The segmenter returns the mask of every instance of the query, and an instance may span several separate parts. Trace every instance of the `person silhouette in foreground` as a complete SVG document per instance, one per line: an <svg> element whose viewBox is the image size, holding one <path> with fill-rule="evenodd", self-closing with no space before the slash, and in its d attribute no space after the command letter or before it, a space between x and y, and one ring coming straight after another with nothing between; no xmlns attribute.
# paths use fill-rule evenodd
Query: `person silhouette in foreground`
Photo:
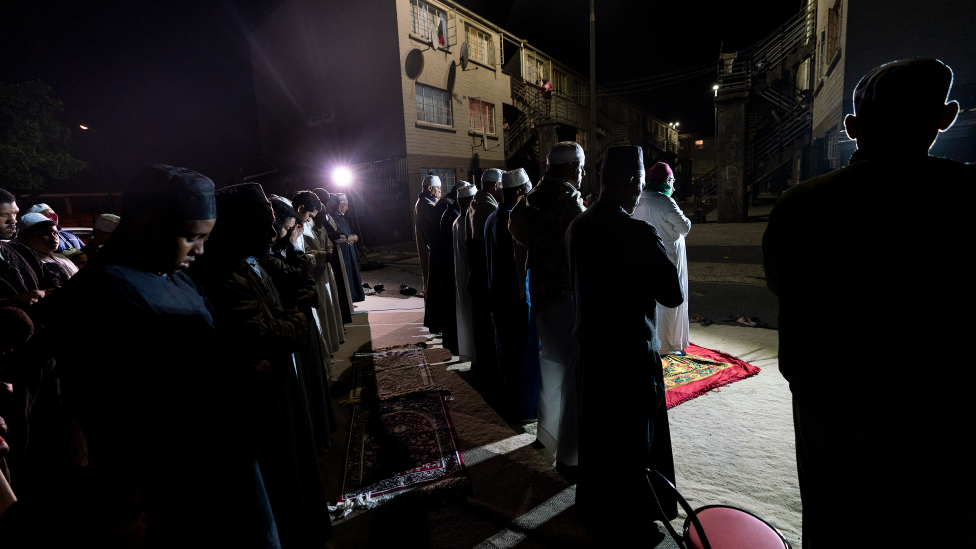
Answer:
<svg viewBox="0 0 976 549"><path fill-rule="evenodd" d="M953 72L937 59L908 59L885 64L869 72L856 86L853 97L855 113L844 120L849 137L857 140L857 149L847 167L802 183L786 191L774 208L763 241L767 285L779 298L780 369L792 391L798 471L802 504L803 549L850 547L970 547L960 536L963 526L976 520L973 468L952 465L972 462L971 430L975 414L957 395L931 391L938 387L972 387L976 366L944 356L942 365L926 362L930 352L968 338L959 323L941 322L957 311L945 292L970 285L970 275L942 265L960 252L955 239L971 231L964 218L945 216L932 225L910 223L921 190L936 183L964 204L976 177L976 167L927 155L938 134L951 126L960 106L947 100ZM937 505L940 522L930 525L906 523L906 516ZM926 311L921 323L886 323L921 307ZM838 519L853 512L856 520Z"/></svg>

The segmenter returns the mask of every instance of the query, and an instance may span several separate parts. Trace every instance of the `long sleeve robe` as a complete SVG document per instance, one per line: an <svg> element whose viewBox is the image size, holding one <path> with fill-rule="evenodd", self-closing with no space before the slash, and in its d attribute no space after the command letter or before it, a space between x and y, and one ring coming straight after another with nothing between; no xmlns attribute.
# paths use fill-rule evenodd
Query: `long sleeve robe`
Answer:
<svg viewBox="0 0 976 549"><path fill-rule="evenodd" d="M332 252L333 246L323 228L314 226L311 221L305 226L304 238L306 251L316 254L316 263L312 272L313 279L319 298L317 313L321 321L323 336L330 354L336 353L344 339L344 333L341 320L341 311L338 304L337 286L331 265L327 258L328 254Z"/></svg>
<svg viewBox="0 0 976 549"><path fill-rule="evenodd" d="M476 356L472 297L468 290L468 281L470 274L468 251L468 245L465 228L466 219L462 216L457 218L453 223L452 230L454 253L455 279L455 296L456 320L459 356L466 360L476 360Z"/></svg>
<svg viewBox="0 0 976 549"><path fill-rule="evenodd" d="M459 217L460 213L456 204L452 204L441 217L439 233L440 265L440 296L439 300L442 337L444 348L451 350L454 355L459 355L456 298L456 274L455 269L453 227L454 223Z"/></svg>
<svg viewBox="0 0 976 549"><path fill-rule="evenodd" d="M540 367L539 360L539 338L535 318L531 316L528 304L519 292L519 274L515 254L515 242L509 230L509 215L513 207L504 203L488 217L485 227L485 241L487 261L489 302L494 331L498 364L497 380L507 415L516 420L537 418L539 402ZM497 373L491 372L493 378Z"/></svg>
<svg viewBox="0 0 976 549"><path fill-rule="evenodd" d="M365 296L361 278L358 259L354 244L344 243L336 244L337 251L342 254L348 283L347 289L350 293L353 302L360 302L365 300ZM338 231L347 237L352 234L348 219L339 212L333 218L336 223Z"/></svg>
<svg viewBox="0 0 976 549"><path fill-rule="evenodd" d="M485 238L485 229L487 218L498 209L498 203L491 194L483 190L477 193L468 208L466 215L465 231L467 242L469 274L467 281L467 288L472 300L472 320L474 335L475 358L472 362L472 369L484 394L497 394L501 387L498 366L493 324L491 318L490 300L488 286L488 268Z"/></svg>
<svg viewBox="0 0 976 549"><path fill-rule="evenodd" d="M685 239L691 229L691 222L684 214L672 198L659 192L644 191L634 214L635 219L640 219L647 222L656 228L661 238L669 259L676 267L685 299L679 307L669 308L658 303L658 336L660 340L662 355L674 351L682 351L689 345L688 286L688 272Z"/></svg>
<svg viewBox="0 0 976 549"><path fill-rule="evenodd" d="M343 236L339 231L334 217L327 215L326 218L327 223L323 227L334 246L334 251L332 256L331 265L336 281L341 320L343 324L351 323L351 312L353 308L351 293L349 289L349 282L346 273L344 256L340 251L337 241Z"/></svg>
<svg viewBox="0 0 976 549"><path fill-rule="evenodd" d="M423 288L425 300L427 296L427 290L429 275L429 267L430 245L434 234L435 220L433 217L435 202L434 198L425 192L421 192L415 205L415 234L421 266L424 287Z"/></svg>
<svg viewBox="0 0 976 549"><path fill-rule="evenodd" d="M574 220L566 234L576 312L575 337L579 343L580 359L578 374L579 413L579 457L577 507L582 520L596 527L630 527L658 517L642 471L646 467L654 468L674 483L674 466L664 394L663 372L656 329L657 302L673 308L683 301L679 279L654 227L627 214L622 208L599 201ZM622 280L641 280L640 291L629 294L625 299L608 299L607 284ZM656 490L668 519L676 517L676 502L672 492L662 489ZM608 464L607 449L613 449L612 465Z"/></svg>
<svg viewBox="0 0 976 549"><path fill-rule="evenodd" d="M454 206L454 200L445 196L438 200L431 211L431 234L427 244L430 250L429 259L429 270L426 290L424 326L429 328L430 333L441 333L444 329L444 320L442 316L443 302L445 298L442 287L443 283L444 269L442 257L444 253L442 243L440 224L441 218L446 211Z"/></svg>

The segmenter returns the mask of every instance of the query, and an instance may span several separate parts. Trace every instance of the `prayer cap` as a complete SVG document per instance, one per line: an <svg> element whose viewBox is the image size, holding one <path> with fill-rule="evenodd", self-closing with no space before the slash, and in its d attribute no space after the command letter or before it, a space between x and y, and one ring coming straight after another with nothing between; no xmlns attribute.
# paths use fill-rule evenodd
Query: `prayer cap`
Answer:
<svg viewBox="0 0 976 549"><path fill-rule="evenodd" d="M30 208L29 213L40 213L46 210L54 210L50 206L44 203L40 203L35 205Z"/></svg>
<svg viewBox="0 0 976 549"><path fill-rule="evenodd" d="M570 141L563 141L555 144L547 153L547 165L557 165L585 161L585 156L582 148L578 143Z"/></svg>
<svg viewBox="0 0 976 549"><path fill-rule="evenodd" d="M916 114L927 115L935 113L944 105L950 91L953 78L953 71L940 61L934 59L914 58L891 62L875 68L862 78L855 88L853 97L855 112L859 118L868 119Z"/></svg>
<svg viewBox="0 0 976 549"><path fill-rule="evenodd" d="M347 199L346 194L344 193L333 193L332 196L336 197L340 202Z"/></svg>
<svg viewBox="0 0 976 549"><path fill-rule="evenodd" d="M116 227L120 219L119 216L111 214L102 214L95 222L93 228L109 233L111 233Z"/></svg>
<svg viewBox="0 0 976 549"><path fill-rule="evenodd" d="M216 227L227 231L236 230L259 223L266 223L267 212L269 203L260 184L254 183L243 183L222 188L214 192L216 212L220 217Z"/></svg>
<svg viewBox="0 0 976 549"><path fill-rule="evenodd" d="M217 215L214 186L213 182L207 177L188 169L160 164L155 164L142 167L126 187L123 193L123 211L128 215L136 213L146 213L184 220L204 220L215 219Z"/></svg>
<svg viewBox="0 0 976 549"><path fill-rule="evenodd" d="M513 188L520 187L527 183L531 183L528 176L524 169L518 167L518 169L505 172L503 177L502 184L502 188Z"/></svg>
<svg viewBox="0 0 976 549"><path fill-rule="evenodd" d="M439 177L435 175L426 175L423 181L422 186L426 187L431 186L438 187L442 186L442 184Z"/></svg>
<svg viewBox="0 0 976 549"><path fill-rule="evenodd" d="M21 230L26 230L34 226L46 224L55 225L55 222L42 214L37 212L31 212L21 217L19 221L20 221Z"/></svg>
<svg viewBox="0 0 976 549"><path fill-rule="evenodd" d="M459 198L464 198L473 197L477 192L477 187L466 182L467 184L463 186L458 189L458 194Z"/></svg>
<svg viewBox="0 0 976 549"><path fill-rule="evenodd" d="M482 182L492 182L496 183L501 182L504 174L502 170L496 168L492 168L485 171L482 176Z"/></svg>
<svg viewBox="0 0 976 549"><path fill-rule="evenodd" d="M649 180L663 180L668 178L673 173L669 165L664 162L657 162L647 171L646 178Z"/></svg>
<svg viewBox="0 0 976 549"><path fill-rule="evenodd" d="M602 168L604 172L611 171L644 171L642 149L638 146L615 146L607 149L604 158Z"/></svg>

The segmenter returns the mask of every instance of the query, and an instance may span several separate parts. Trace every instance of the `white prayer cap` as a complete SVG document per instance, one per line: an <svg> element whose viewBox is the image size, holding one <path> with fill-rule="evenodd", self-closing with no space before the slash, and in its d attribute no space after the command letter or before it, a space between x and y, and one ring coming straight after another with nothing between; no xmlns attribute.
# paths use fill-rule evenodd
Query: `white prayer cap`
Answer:
<svg viewBox="0 0 976 549"><path fill-rule="evenodd" d="M467 185L463 186L458 189L458 197L460 198L473 197L477 192L477 187L468 183Z"/></svg>
<svg viewBox="0 0 976 549"><path fill-rule="evenodd" d="M339 201L347 200L346 194L344 193L334 193L333 196L336 196Z"/></svg>
<svg viewBox="0 0 976 549"><path fill-rule="evenodd" d="M44 203L40 203L35 205L30 208L29 213L39 213L43 212L47 210L54 210L50 206Z"/></svg>
<svg viewBox="0 0 976 549"><path fill-rule="evenodd" d="M111 233L116 227L120 220L119 216L111 214L102 214L95 222L93 228L104 232Z"/></svg>
<svg viewBox="0 0 976 549"><path fill-rule="evenodd" d="M46 223L54 226L55 222L42 214L37 212L30 212L20 218L21 230L25 230L36 225Z"/></svg>
<svg viewBox="0 0 976 549"><path fill-rule="evenodd" d="M523 168L517 168L519 169L509 171L504 173L502 184L502 188L510 188L521 187L526 183L530 183L529 177Z"/></svg>
<svg viewBox="0 0 976 549"><path fill-rule="evenodd" d="M496 183L501 182L504 173L501 169L492 168L487 170L483 173L482 180L484 182L492 182Z"/></svg>
<svg viewBox="0 0 976 549"><path fill-rule="evenodd" d="M555 144L547 153L547 165L557 165L578 162L583 163L585 159L584 151L578 143L570 141L563 141Z"/></svg>
<svg viewBox="0 0 976 549"><path fill-rule="evenodd" d="M438 187L442 186L442 184L439 177L435 175L428 175L424 177L422 184L423 187L430 187L428 186Z"/></svg>

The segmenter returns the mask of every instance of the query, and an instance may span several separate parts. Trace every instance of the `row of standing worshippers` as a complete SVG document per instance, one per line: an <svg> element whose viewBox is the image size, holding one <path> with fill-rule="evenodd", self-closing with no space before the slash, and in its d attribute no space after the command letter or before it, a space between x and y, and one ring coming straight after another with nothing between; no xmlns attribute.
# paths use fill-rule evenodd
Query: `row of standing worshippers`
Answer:
<svg viewBox="0 0 976 549"><path fill-rule="evenodd" d="M344 196L319 189L269 201L260 185L249 183L217 189L207 177L184 168L155 164L141 169L122 194L123 214L107 239L90 248L87 263L70 278L27 248L35 239L53 250L59 239L53 223L34 221L31 212L21 218L17 239L0 242L2 341L0 364L0 483L0 537L3 547L91 546L96 547L319 547L333 535L319 458L331 448L336 427L329 387L331 356L344 341L343 325L350 322L354 301L363 300L354 248L356 239L343 215L348 205ZM17 215L13 197L3 204L6 235ZM83 344L66 343L81 329L90 330ZM32 236L34 225L44 225L44 238Z"/></svg>
<svg viewBox="0 0 976 549"><path fill-rule="evenodd" d="M548 151L546 175L534 188L524 170L489 169L482 175L482 189L461 180L444 194L438 176L426 175L416 205L416 237L424 277L425 327L441 335L444 347L471 363L480 392L510 421L537 421L537 439L553 454L560 469L578 473L577 509L593 534L610 542L629 540L647 512L648 492L642 469L652 467L674 482L674 469L664 395L662 353L680 354L688 346L687 275L684 241L691 224L670 196L675 178L665 163L654 165L647 191L640 147L613 147L604 156L601 199L587 210L579 193L585 162L583 149L575 142L560 142ZM642 281L637 295L620 298L608 291L622 280ZM661 489L667 519L676 516L676 501Z"/></svg>

